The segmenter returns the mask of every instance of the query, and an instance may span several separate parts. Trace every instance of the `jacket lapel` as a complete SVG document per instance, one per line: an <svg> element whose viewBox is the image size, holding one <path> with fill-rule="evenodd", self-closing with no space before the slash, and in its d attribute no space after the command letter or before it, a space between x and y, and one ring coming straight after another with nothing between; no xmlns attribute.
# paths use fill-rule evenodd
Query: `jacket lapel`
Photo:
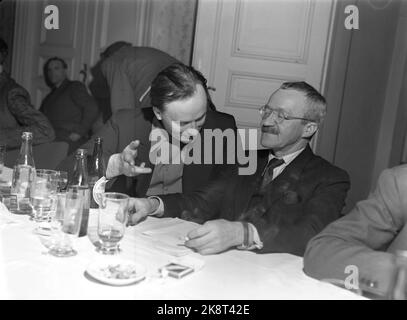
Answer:
<svg viewBox="0 0 407 320"><path fill-rule="evenodd" d="M234 212L241 212L243 208L245 212L247 208L252 197L256 192L260 182L262 178L262 173L264 169L268 162L268 158L269 150L258 150L257 155L257 170L253 175L239 176L237 178L239 182L237 192L232 195L235 199L235 208Z"/></svg>

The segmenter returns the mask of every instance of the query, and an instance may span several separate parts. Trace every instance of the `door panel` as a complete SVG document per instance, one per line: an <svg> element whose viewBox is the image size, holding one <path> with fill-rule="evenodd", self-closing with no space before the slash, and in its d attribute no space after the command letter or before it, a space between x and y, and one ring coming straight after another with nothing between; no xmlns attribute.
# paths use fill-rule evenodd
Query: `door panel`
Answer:
<svg viewBox="0 0 407 320"><path fill-rule="evenodd" d="M217 89L212 95L215 104L219 110L234 115L240 128L257 128L260 118L258 108L267 101L270 94L286 81L306 81L321 91L322 87L325 55L328 41L332 2L307 0L297 1L259 1L247 0L225 1L204 1L199 1L193 62L194 66L203 72L208 79L209 85Z"/></svg>

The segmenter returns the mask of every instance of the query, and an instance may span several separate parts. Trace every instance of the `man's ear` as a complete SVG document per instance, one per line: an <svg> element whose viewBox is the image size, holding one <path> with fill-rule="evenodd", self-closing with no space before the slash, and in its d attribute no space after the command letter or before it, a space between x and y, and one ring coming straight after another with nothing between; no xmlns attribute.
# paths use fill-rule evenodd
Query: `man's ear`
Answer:
<svg viewBox="0 0 407 320"><path fill-rule="evenodd" d="M152 109L153 107L153 111L155 115L158 120L162 120L162 116L161 112L158 108L153 106Z"/></svg>
<svg viewBox="0 0 407 320"><path fill-rule="evenodd" d="M303 133L302 138L311 138L315 133L318 129L318 124L314 122L307 122L303 129Z"/></svg>

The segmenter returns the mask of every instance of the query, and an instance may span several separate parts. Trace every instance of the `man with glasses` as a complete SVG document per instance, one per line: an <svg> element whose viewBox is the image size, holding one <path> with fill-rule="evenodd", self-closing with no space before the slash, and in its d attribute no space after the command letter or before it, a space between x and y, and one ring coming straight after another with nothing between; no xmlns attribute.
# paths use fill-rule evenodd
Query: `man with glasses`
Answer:
<svg viewBox="0 0 407 320"><path fill-rule="evenodd" d="M339 218L350 184L348 174L313 153L309 145L309 141L317 131L324 118L326 110L326 101L315 89L305 82L287 82L271 95L266 104L260 108L261 118L261 143L265 150L258 150L257 171L252 175L233 176L229 179L219 179L206 188L188 194L163 196L164 207L162 212L156 211L158 206L153 200L141 199L132 199L132 206L136 213L130 218L134 224L147 214L155 213L165 216L187 216L192 220L206 223L189 233L185 245L203 254L213 254L232 248L248 249L263 253L270 252L285 252L302 256L309 240L333 220Z"/></svg>

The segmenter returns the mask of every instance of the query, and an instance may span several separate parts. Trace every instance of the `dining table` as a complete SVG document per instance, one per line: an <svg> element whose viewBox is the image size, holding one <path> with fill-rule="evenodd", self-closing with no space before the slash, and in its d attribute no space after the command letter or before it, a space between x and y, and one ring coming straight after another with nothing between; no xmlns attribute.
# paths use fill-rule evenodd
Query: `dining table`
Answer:
<svg viewBox="0 0 407 320"><path fill-rule="evenodd" d="M233 249L219 254L201 255L182 245L187 233L200 225L177 218L157 218L151 216L134 226L127 226L123 238L120 242L120 252L114 255L105 255L100 252L100 240L97 233L98 217L98 209L90 209L87 235L73 239L73 245L78 254L67 257L57 257L50 254L47 245L47 236L35 233L36 222L30 220L29 216L10 213L4 205L0 202L0 299L19 299L86 300L90 299L111 300L233 300L328 299L350 300L365 299L364 297L327 282L316 280L306 275L303 270L303 258L292 254L280 253L258 254L252 251ZM143 276L138 281L124 285L102 281L91 273L95 266L118 262L125 261L137 264L143 271ZM161 268L170 263L175 263L191 267L192 272L180 278L171 277Z"/></svg>

